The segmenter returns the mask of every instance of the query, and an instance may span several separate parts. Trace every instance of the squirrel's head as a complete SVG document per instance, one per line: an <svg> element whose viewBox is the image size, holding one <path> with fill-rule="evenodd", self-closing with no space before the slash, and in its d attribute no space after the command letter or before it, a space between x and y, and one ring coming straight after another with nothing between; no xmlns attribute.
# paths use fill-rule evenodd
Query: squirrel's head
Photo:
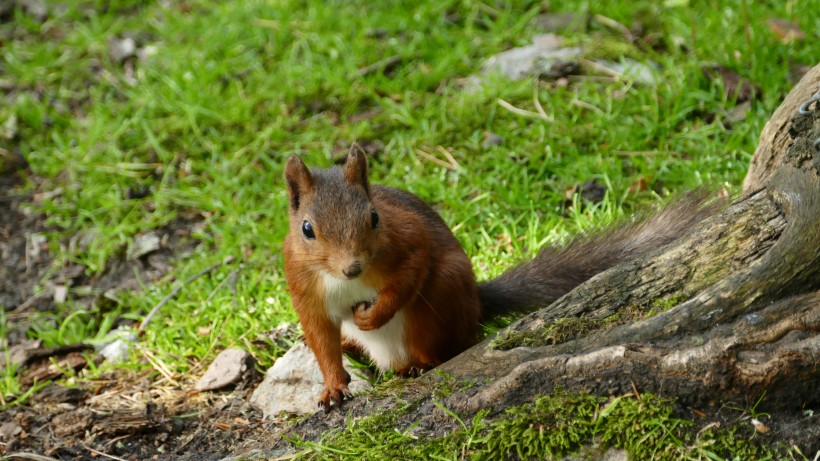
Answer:
<svg viewBox="0 0 820 461"><path fill-rule="evenodd" d="M295 253L302 263L340 279L353 279L365 273L379 245L382 235L380 217L371 200L367 174L367 161L365 155L358 146L353 145L342 167L309 170L297 155L291 156L287 163L285 173L289 196L291 243L299 249Z"/></svg>

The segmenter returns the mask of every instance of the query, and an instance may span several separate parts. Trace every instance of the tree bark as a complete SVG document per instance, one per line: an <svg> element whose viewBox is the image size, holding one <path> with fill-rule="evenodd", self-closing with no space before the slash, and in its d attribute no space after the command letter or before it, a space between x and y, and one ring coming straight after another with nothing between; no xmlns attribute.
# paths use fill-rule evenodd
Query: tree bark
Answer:
<svg viewBox="0 0 820 461"><path fill-rule="evenodd" d="M798 83L766 126L745 182L743 196L717 215L706 220L684 238L644 258L612 268L585 283L551 305L529 315L438 368L442 373L430 373L397 387L354 400L346 407L348 413L321 414L297 426L295 431L306 437L317 437L327 429L343 425L346 417L398 406L397 401L419 403L412 420L422 420L419 430L431 429L447 418L430 398L443 376L474 384L445 397L441 402L466 420L482 409L492 408L491 416L559 388L608 395L638 392L651 392L674 398L683 405L698 408L720 400L752 404L765 393L766 409L798 409L820 405L820 106L818 101L807 115L797 110L818 88L820 69L817 65ZM807 450L820 450L820 427L806 429Z"/></svg>
<svg viewBox="0 0 820 461"><path fill-rule="evenodd" d="M744 193L762 188L771 175L783 162L788 148L792 141L792 137L789 133L794 121L805 120L805 117L795 117L799 107L807 101L816 91L820 91L820 66L814 66L792 90L764 127L756 150L751 161L743 186Z"/></svg>

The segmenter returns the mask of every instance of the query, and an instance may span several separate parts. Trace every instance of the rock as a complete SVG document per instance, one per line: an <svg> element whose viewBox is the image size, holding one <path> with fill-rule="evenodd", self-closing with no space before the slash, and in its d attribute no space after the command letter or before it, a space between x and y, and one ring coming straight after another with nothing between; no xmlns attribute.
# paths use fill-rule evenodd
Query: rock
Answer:
<svg viewBox="0 0 820 461"><path fill-rule="evenodd" d="M752 109L750 101L745 101L728 110L723 113L724 121L724 125L728 127L733 127L745 121L749 112Z"/></svg>
<svg viewBox="0 0 820 461"><path fill-rule="evenodd" d="M195 390L199 391L216 390L238 382L247 371L253 367L254 361L251 355L247 352L243 350L234 348L224 350L216 357L202 377L195 386Z"/></svg>
<svg viewBox="0 0 820 461"><path fill-rule="evenodd" d="M15 437L21 433L23 429L19 424L12 422L4 422L0 427L0 440L9 440Z"/></svg>
<svg viewBox="0 0 820 461"><path fill-rule="evenodd" d="M111 37L108 42L109 48L109 55L112 61L117 62L122 62L131 57L134 56L137 50L137 46L135 40L130 37L116 38L118 37Z"/></svg>
<svg viewBox="0 0 820 461"><path fill-rule="evenodd" d="M128 327L121 327L114 331L110 342L97 345L98 353L105 358L106 362L114 364L125 362L129 357L131 345L138 340L137 334Z"/></svg>
<svg viewBox="0 0 820 461"><path fill-rule="evenodd" d="M604 60L595 60L595 63L624 78L646 85L656 85L660 78L658 72L652 65L629 58L622 58L619 62Z"/></svg>
<svg viewBox="0 0 820 461"><path fill-rule="evenodd" d="M131 342L123 339L117 339L112 342L107 344L100 349L99 353L105 358L108 363L113 363L115 364L124 362L129 357Z"/></svg>
<svg viewBox="0 0 820 461"><path fill-rule="evenodd" d="M27 363L32 355L32 351L36 351L42 347L42 340L36 339L38 340L23 339L17 344L11 346L8 351L8 362L18 367ZM1 365L0 369L4 369Z"/></svg>
<svg viewBox="0 0 820 461"><path fill-rule="evenodd" d="M130 261L158 250L161 248L161 239L159 235L153 231L149 233L142 234L135 236L135 237L127 252L127 257Z"/></svg>
<svg viewBox="0 0 820 461"><path fill-rule="evenodd" d="M17 135L18 131L18 121L17 117L15 113L10 113L6 119L0 126L0 138L6 140L10 140L14 139Z"/></svg>
<svg viewBox="0 0 820 461"><path fill-rule="evenodd" d="M593 203L599 203L604 199L607 190L605 185L601 183L596 179L593 178L586 181L581 185L579 191L583 199L587 200Z"/></svg>
<svg viewBox="0 0 820 461"><path fill-rule="evenodd" d="M315 413L317 409L317 399L323 388L323 378L315 358L311 350L304 343L298 343L292 348L269 369L263 381L251 396L250 405L262 411L265 418L269 418L284 412L302 415ZM368 380L361 378L362 371L354 369L350 361L345 356L343 364L352 378L349 388L354 394L359 393L372 387Z"/></svg>
<svg viewBox="0 0 820 461"><path fill-rule="evenodd" d="M136 55L140 62L145 62L155 55L156 55L159 49L156 45L146 45L136 50Z"/></svg>
<svg viewBox="0 0 820 461"><path fill-rule="evenodd" d="M503 142L503 138L495 133L489 132L484 132L484 139L482 142L482 148L488 149L492 147L501 145Z"/></svg>
<svg viewBox="0 0 820 461"><path fill-rule="evenodd" d="M484 74L497 72L513 80L518 80L547 71L557 62L563 62L577 58L582 54L582 47L564 47L562 38L553 34L547 34L534 37L532 45L510 49L489 58L482 68Z"/></svg>
<svg viewBox="0 0 820 461"><path fill-rule="evenodd" d="M48 14L48 8L46 4L43 0L18 0L17 2L20 7L27 13L32 16L35 20L39 22L43 22L47 18Z"/></svg>

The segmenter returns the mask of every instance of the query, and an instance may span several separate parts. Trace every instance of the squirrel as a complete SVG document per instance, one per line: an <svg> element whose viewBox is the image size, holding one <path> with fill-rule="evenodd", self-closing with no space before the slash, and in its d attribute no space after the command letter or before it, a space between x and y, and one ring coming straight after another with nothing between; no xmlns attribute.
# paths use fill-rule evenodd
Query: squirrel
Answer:
<svg viewBox="0 0 820 461"><path fill-rule="evenodd" d="M546 306L596 274L625 261L632 260L673 241L715 210L713 205L705 204L703 197L678 201L643 221L632 221L603 233L577 237L564 246L543 249L530 261L517 265L493 280L477 283L470 260L439 213L413 194L399 189L369 184L367 158L354 144L341 167L310 170L296 154L288 159L285 170L289 201L289 232L283 243L286 279L307 343L315 355L325 382L318 404L326 410L353 397L348 388L350 377L341 364L343 351L364 351L381 370L394 370L400 375L409 375L438 366L479 341L482 320L512 313L525 313Z"/></svg>

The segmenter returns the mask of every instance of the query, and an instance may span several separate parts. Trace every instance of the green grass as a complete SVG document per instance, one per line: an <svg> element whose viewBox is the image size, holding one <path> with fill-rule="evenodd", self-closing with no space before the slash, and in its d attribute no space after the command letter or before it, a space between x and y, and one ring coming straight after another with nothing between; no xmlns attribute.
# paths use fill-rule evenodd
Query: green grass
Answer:
<svg viewBox="0 0 820 461"><path fill-rule="evenodd" d="M238 259L188 286L158 314L141 341L174 372L182 373L231 344L250 349L264 365L283 352L256 339L283 321L295 322L283 276L280 245L287 228L283 164L289 155L301 154L310 165L329 166L331 155L356 141L382 140L385 152L371 162L372 181L410 190L437 207L471 256L480 279L493 276L539 246L606 223L667 193L706 183L738 188L764 123L791 87L786 78L791 64L815 64L820 12L808 2L683 1L655 7L657 2L554 2L554 9L605 15L631 28L639 20L662 38L660 51L628 48L631 56L659 63L657 86L582 80L565 87L537 86L537 97L553 121L521 117L499 106L498 99L532 111L534 82L487 78L479 91L464 90L462 78L479 72L483 60L510 47L528 44L537 32L530 25L543 2L442 2L234 1L164 2L82 0L50 4L50 17L42 24L18 10L1 28L0 79L13 85L0 106L0 123L16 118L17 136L2 147L23 153L33 174L46 180L40 191L59 191L33 207L48 216L50 248L59 261L85 264L88 275L103 272L109 262L125 254L135 235L165 226L184 214L202 220L190 231L200 246L177 260L172 275L135 293L119 293L117 302L78 313L72 302L38 318L28 334L51 345L98 339L110 332L116 318L137 321L172 289L172 285L231 255ZM725 113L736 105L699 71L710 62L730 67L762 87L762 99L753 103L745 121L726 129ZM133 75L108 56L108 39L127 35L155 51L149 59L136 62ZM591 178L605 184L608 194L601 204L565 203L564 190ZM797 20L808 39L782 45L764 23L771 16ZM608 29L593 21L589 31L567 34L569 41L587 46L601 39L619 42ZM452 172L425 160L419 150L435 155L439 147L448 149L463 168ZM395 54L404 57L395 70L359 76L358 69ZM500 146L482 147L485 131L502 136ZM88 247L64 245L69 237L86 235ZM630 185L647 180L651 189L631 194ZM128 190L149 188L145 198L129 198ZM8 394L15 386L7 375L0 390ZM127 367L146 366L136 353ZM584 109L571 103L574 98L598 109ZM622 151L653 151L647 155L625 156ZM748 41L742 13L748 2ZM236 284L221 283L235 273Z"/></svg>

